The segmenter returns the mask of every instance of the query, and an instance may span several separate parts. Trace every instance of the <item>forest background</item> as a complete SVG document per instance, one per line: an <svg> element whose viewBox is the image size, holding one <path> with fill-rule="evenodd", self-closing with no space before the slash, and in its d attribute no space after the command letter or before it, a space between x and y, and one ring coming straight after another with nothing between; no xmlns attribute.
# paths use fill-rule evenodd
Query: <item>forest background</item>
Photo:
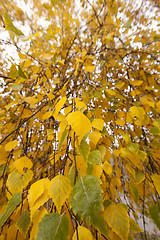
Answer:
<svg viewBox="0 0 160 240"><path fill-rule="evenodd" d="M116 240L133 240L139 232L138 238L149 239L147 224L148 219L154 223L153 233L159 236L160 224L160 140L160 80L159 76L160 68L159 62L160 36L159 32L160 24L160 1L97 0L93 1L85 0L78 1L64 0L59 1L53 0L40 1L32 0L17 1L1 0L0 5L1 32L0 43L0 132L0 240L10 239L65 240L101 239Z"/></svg>

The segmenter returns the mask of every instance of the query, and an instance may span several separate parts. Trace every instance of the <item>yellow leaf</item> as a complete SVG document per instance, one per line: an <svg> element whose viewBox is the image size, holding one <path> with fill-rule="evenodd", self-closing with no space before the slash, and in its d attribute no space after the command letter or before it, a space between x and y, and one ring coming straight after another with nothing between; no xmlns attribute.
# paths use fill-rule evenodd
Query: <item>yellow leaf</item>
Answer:
<svg viewBox="0 0 160 240"><path fill-rule="evenodd" d="M24 156L25 157L22 157L15 161L14 164L15 168L19 171L20 174L24 174L26 171L26 169L30 169L33 165L31 161L28 157Z"/></svg>
<svg viewBox="0 0 160 240"><path fill-rule="evenodd" d="M47 95L50 101L54 98L54 94L53 96L52 92L49 92Z"/></svg>
<svg viewBox="0 0 160 240"><path fill-rule="evenodd" d="M140 80L136 80L129 82L134 86L139 86L144 82Z"/></svg>
<svg viewBox="0 0 160 240"><path fill-rule="evenodd" d="M41 36L40 35L40 34L41 33L37 32L32 36L37 37Z"/></svg>
<svg viewBox="0 0 160 240"><path fill-rule="evenodd" d="M160 102L159 100L156 104L157 108L160 109Z"/></svg>
<svg viewBox="0 0 160 240"><path fill-rule="evenodd" d="M127 145L129 142L130 144L131 140L128 134L124 133L122 136L122 137L125 141Z"/></svg>
<svg viewBox="0 0 160 240"><path fill-rule="evenodd" d="M6 163L8 154L4 148L0 146L0 165Z"/></svg>
<svg viewBox="0 0 160 240"><path fill-rule="evenodd" d="M117 125L124 126L125 124L125 119L118 119L115 121Z"/></svg>
<svg viewBox="0 0 160 240"><path fill-rule="evenodd" d="M110 89L107 89L105 90L109 95L114 96L116 93L114 90Z"/></svg>
<svg viewBox="0 0 160 240"><path fill-rule="evenodd" d="M93 240L92 235L92 233L86 228L82 226L80 226L76 229L78 230L78 234L79 240L84 240L85 239L89 240ZM73 236L72 240L77 240L77 231L75 231Z"/></svg>
<svg viewBox="0 0 160 240"><path fill-rule="evenodd" d="M49 188L49 194L52 199L54 203L57 208L58 212L60 212L62 206L66 200L69 196L71 189L71 187L69 179L63 175L59 174L51 180Z"/></svg>
<svg viewBox="0 0 160 240"><path fill-rule="evenodd" d="M95 119L94 119L92 123L92 127L93 127L101 131L103 130L104 122L102 119L97 119L99 118Z"/></svg>
<svg viewBox="0 0 160 240"><path fill-rule="evenodd" d="M117 82L116 81L115 87L119 88L119 89L123 87L125 84L125 82L119 82L121 81Z"/></svg>
<svg viewBox="0 0 160 240"><path fill-rule="evenodd" d="M81 101L76 101L76 108L81 111L82 108L83 112L87 107L85 103Z"/></svg>
<svg viewBox="0 0 160 240"><path fill-rule="evenodd" d="M9 189L12 194L16 193L20 193L22 192L24 188L26 188L28 184L31 180L33 176L33 172L30 170L29 170L25 173L22 175L16 170L13 171L13 172L9 174L7 182L7 185Z"/></svg>
<svg viewBox="0 0 160 240"><path fill-rule="evenodd" d="M83 62L81 59L77 58L75 58L77 62Z"/></svg>
<svg viewBox="0 0 160 240"><path fill-rule="evenodd" d="M79 135L79 141L81 141L84 136L92 129L92 125L90 121L84 114L79 111L76 111L71 113L66 117L68 118L66 118L69 124L70 124L72 128L75 132L78 137Z"/></svg>
<svg viewBox="0 0 160 240"><path fill-rule="evenodd" d="M14 102L10 102L12 103L7 104L5 107L6 110L8 111L14 104Z"/></svg>
<svg viewBox="0 0 160 240"><path fill-rule="evenodd" d="M83 157L79 156L77 156L76 160L78 172L79 172L81 176L85 176L87 167L87 163L84 161Z"/></svg>
<svg viewBox="0 0 160 240"><path fill-rule="evenodd" d="M39 223L44 216L46 213L47 215L47 211L45 207L44 206L39 209L41 210L37 210L34 215L33 218L32 223L33 221L32 231L31 229L30 238L31 240L35 240L37 239L36 236L38 231L38 227Z"/></svg>
<svg viewBox="0 0 160 240"><path fill-rule="evenodd" d="M48 187L50 183L49 179L47 178L43 178L45 179L41 179L43 180L42 183L44 187L44 191L43 192L36 200L32 206L30 206L31 214L31 218L32 220L34 213L35 215L36 210L49 200L50 197L48 193Z"/></svg>
<svg viewBox="0 0 160 240"><path fill-rule="evenodd" d="M42 119L45 120L51 117L53 112L54 111L50 111L46 112L43 116Z"/></svg>
<svg viewBox="0 0 160 240"><path fill-rule="evenodd" d="M104 159L106 152L106 147L103 145L98 145L98 150L100 151L102 160L104 160Z"/></svg>
<svg viewBox="0 0 160 240"><path fill-rule="evenodd" d="M96 145L99 140L101 137L101 133L98 131L92 131L94 132L90 133L89 137L90 141L94 143Z"/></svg>
<svg viewBox="0 0 160 240"><path fill-rule="evenodd" d="M94 71L95 67L96 66L90 65L85 67L85 71L92 72Z"/></svg>
<svg viewBox="0 0 160 240"><path fill-rule="evenodd" d="M32 184L28 192L28 200L30 207L32 207L37 199L41 196L44 191L44 183L45 179L40 179L42 180L39 180Z"/></svg>
<svg viewBox="0 0 160 240"><path fill-rule="evenodd" d="M67 99L66 97L62 97L56 105L55 108L53 115L54 118L57 119L57 116L59 112L63 106L65 102Z"/></svg>
<svg viewBox="0 0 160 240"><path fill-rule="evenodd" d="M145 96L142 96L140 100L140 101L142 104L143 105L148 105L154 108L154 102L150 100Z"/></svg>
<svg viewBox="0 0 160 240"><path fill-rule="evenodd" d="M15 140L8 142L5 146L5 150L7 151L11 151L13 149L18 145L18 141L16 140Z"/></svg>
<svg viewBox="0 0 160 240"><path fill-rule="evenodd" d="M107 36L105 36L105 39L110 40L112 40L114 35L114 32L110 32L112 33L107 34Z"/></svg>
<svg viewBox="0 0 160 240"><path fill-rule="evenodd" d="M125 164L127 165L125 166L128 172L135 178L135 171L133 167L132 168L131 164L127 163L129 164Z"/></svg>
<svg viewBox="0 0 160 240"><path fill-rule="evenodd" d="M104 215L105 219L110 227L112 228L113 232L114 232L124 240L128 239L129 227L129 219L127 215L127 211L119 204L116 204L114 203L108 206L104 213Z"/></svg>
<svg viewBox="0 0 160 240"><path fill-rule="evenodd" d="M112 174L112 167L110 163L106 161L105 161L103 165L103 168L107 175L108 174L110 177Z"/></svg>
<svg viewBox="0 0 160 240"><path fill-rule="evenodd" d="M138 107L134 106L130 108L130 111L133 117L135 116L141 119L143 119L141 118L145 115L145 111L142 107Z"/></svg>
<svg viewBox="0 0 160 240"><path fill-rule="evenodd" d="M103 170L103 169L101 165L97 165L93 164L93 171L92 175L98 177L100 180Z"/></svg>
<svg viewBox="0 0 160 240"><path fill-rule="evenodd" d="M33 114L31 110L27 109L24 109L22 114L21 118L27 118L31 116Z"/></svg>
<svg viewBox="0 0 160 240"><path fill-rule="evenodd" d="M159 195L160 193L160 175L156 174L153 174L151 177L153 181L155 187Z"/></svg>
<svg viewBox="0 0 160 240"><path fill-rule="evenodd" d="M57 60L57 62L61 63L63 65L65 61L66 60Z"/></svg>
<svg viewBox="0 0 160 240"><path fill-rule="evenodd" d="M47 66L46 72L47 78L51 79L51 71Z"/></svg>

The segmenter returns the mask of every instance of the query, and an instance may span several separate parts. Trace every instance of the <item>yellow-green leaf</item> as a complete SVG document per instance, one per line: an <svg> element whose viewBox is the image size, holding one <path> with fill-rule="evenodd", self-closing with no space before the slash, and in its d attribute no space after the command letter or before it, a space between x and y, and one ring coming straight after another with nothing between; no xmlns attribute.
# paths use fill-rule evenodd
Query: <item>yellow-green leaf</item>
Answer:
<svg viewBox="0 0 160 240"><path fill-rule="evenodd" d="M101 154L99 150L93 150L95 151L91 151L88 157L88 162L91 164L100 165L102 162Z"/></svg>
<svg viewBox="0 0 160 240"><path fill-rule="evenodd" d="M29 104L34 105L38 102L38 101L39 100L34 97L27 97L23 100Z"/></svg>
<svg viewBox="0 0 160 240"><path fill-rule="evenodd" d="M129 218L130 228L133 233L143 232L143 231L135 221L131 218Z"/></svg>
<svg viewBox="0 0 160 240"><path fill-rule="evenodd" d="M33 172L30 170L29 170L25 173L23 174L25 175L21 175L17 170L14 170L13 172L9 174L7 182L7 185L9 189L12 194L20 192L18 193L21 193L22 192L24 188L26 188L28 184L31 180L33 176Z"/></svg>
<svg viewBox="0 0 160 240"><path fill-rule="evenodd" d="M4 17L5 26L5 30L11 31L19 37L23 37L26 38L22 32L17 28L14 26L7 12L5 12Z"/></svg>
<svg viewBox="0 0 160 240"><path fill-rule="evenodd" d="M52 199L54 203L57 208L58 212L60 212L62 206L68 197L70 193L71 189L71 187L69 179L63 175L60 174L53 178L50 184L49 190L49 194Z"/></svg>
<svg viewBox="0 0 160 240"><path fill-rule="evenodd" d="M124 240L128 239L129 229L129 219L127 215L127 212L121 205L113 203L114 204L109 205L106 209L104 215L105 219L107 222L107 223L118 236L120 236L122 240Z"/></svg>
<svg viewBox="0 0 160 240"><path fill-rule="evenodd" d="M83 113L79 111L76 111L71 113L66 117L68 118L66 118L68 122L71 126L72 128L75 132L78 137L79 135L79 141L81 141L84 136L92 129L92 125L90 121Z"/></svg>
<svg viewBox="0 0 160 240"><path fill-rule="evenodd" d="M125 84L126 83L118 81L117 83L116 81L115 87L119 88L119 89L123 87Z"/></svg>
<svg viewBox="0 0 160 240"><path fill-rule="evenodd" d="M86 141L83 139L82 140L79 146L78 145L78 150L81 155L81 157L82 155L84 159L86 162L86 158L87 159L90 152L90 148Z"/></svg>

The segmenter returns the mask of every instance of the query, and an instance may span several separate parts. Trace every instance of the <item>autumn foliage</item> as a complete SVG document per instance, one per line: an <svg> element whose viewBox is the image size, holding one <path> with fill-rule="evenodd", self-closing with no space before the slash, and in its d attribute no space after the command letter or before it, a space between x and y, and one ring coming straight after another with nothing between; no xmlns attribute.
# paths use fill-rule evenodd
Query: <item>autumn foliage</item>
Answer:
<svg viewBox="0 0 160 240"><path fill-rule="evenodd" d="M160 81L159 77L160 67L159 51L160 47L159 22L160 18L158 9L149 1L140 1L114 0L82 0L78 2L73 0L21 1L5 1L0 2L1 29L0 46L0 55L1 59L0 68L0 154L0 240L20 239L43 240L82 240L87 239L130 240L134 239L134 233L143 232L145 236L147 231L145 225L146 217L150 218L160 230L160 174L160 118ZM143 220L143 228L136 223L140 215Z"/></svg>

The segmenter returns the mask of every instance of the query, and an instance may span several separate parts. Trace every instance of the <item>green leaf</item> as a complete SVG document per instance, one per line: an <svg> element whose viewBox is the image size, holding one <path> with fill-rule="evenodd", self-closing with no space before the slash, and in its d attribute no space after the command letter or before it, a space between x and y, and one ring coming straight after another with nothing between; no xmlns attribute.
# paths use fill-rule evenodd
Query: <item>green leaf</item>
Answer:
<svg viewBox="0 0 160 240"><path fill-rule="evenodd" d="M88 158L88 162L92 164L98 165L102 164L101 154L99 150L95 150L91 152L90 153Z"/></svg>
<svg viewBox="0 0 160 240"><path fill-rule="evenodd" d="M114 232L124 240L128 239L129 229L129 219L127 215L127 211L119 204L112 203L114 204L109 205L107 209L106 209L104 214L105 218L105 219L110 227L112 228L113 232Z"/></svg>
<svg viewBox="0 0 160 240"><path fill-rule="evenodd" d="M139 149L137 144L130 142L132 143L129 143L127 147L128 147L128 149L132 152L137 152L138 150Z"/></svg>
<svg viewBox="0 0 160 240"><path fill-rule="evenodd" d="M160 36L155 35L153 39L155 41L160 40Z"/></svg>
<svg viewBox="0 0 160 240"><path fill-rule="evenodd" d="M135 183L139 184L140 183L145 180L145 176L140 170L136 168L135 171Z"/></svg>
<svg viewBox="0 0 160 240"><path fill-rule="evenodd" d="M134 186L131 185L129 186L132 194L133 194L137 201L139 200L139 194L138 189Z"/></svg>
<svg viewBox="0 0 160 240"><path fill-rule="evenodd" d="M45 216L44 216L39 224L39 228L37 236L37 240L66 240L69 234L69 222L66 216L67 215L62 215L55 213L48 213L50 214L45 214Z"/></svg>
<svg viewBox="0 0 160 240"><path fill-rule="evenodd" d="M9 201L7 207L6 206L6 210L0 217L0 227L3 225L8 218L13 212L20 203L22 199L21 194L19 193L17 193L13 195Z"/></svg>
<svg viewBox="0 0 160 240"><path fill-rule="evenodd" d="M154 205L152 205L149 209L149 213L154 223L155 223L159 230L160 230L160 206L159 208L158 204Z"/></svg>
<svg viewBox="0 0 160 240"><path fill-rule="evenodd" d="M82 218L84 218L89 222L91 222L91 220L93 213L100 213L102 210L102 192L100 188L100 181L97 177L88 175L90 176L81 177L72 190L70 198L70 203L72 207L74 212L79 214Z"/></svg>
<svg viewBox="0 0 160 240"><path fill-rule="evenodd" d="M20 216L16 224L18 228L22 233L26 233L29 227L30 223L30 212L26 210L24 210L22 214Z"/></svg>
<svg viewBox="0 0 160 240"><path fill-rule="evenodd" d="M24 73L19 65L18 66L18 75L23 78L26 79L27 79L27 77Z"/></svg>
<svg viewBox="0 0 160 240"><path fill-rule="evenodd" d="M88 157L90 150L90 148L86 141L83 139L82 140L79 146L78 145L78 150L81 155L81 156L84 158L85 162Z"/></svg>
<svg viewBox="0 0 160 240"><path fill-rule="evenodd" d="M87 175L93 175L93 166L95 165L88 163L87 162L88 167L87 168Z"/></svg>
<svg viewBox="0 0 160 240"><path fill-rule="evenodd" d="M88 175L90 176L81 177L72 190L70 197L70 203L74 213L79 215L80 217L84 219L89 223L93 224L94 226L98 228L105 234L107 234L107 232L105 224L103 217L100 213L103 211L102 198L102 192L100 186L100 181L97 177Z"/></svg>
<svg viewBox="0 0 160 240"><path fill-rule="evenodd" d="M129 19L124 25L123 27L126 28L131 28L131 23L132 23Z"/></svg>
<svg viewBox="0 0 160 240"><path fill-rule="evenodd" d="M7 166L2 165L0 168L0 177L2 177L2 175L6 173L9 169L9 167Z"/></svg>

